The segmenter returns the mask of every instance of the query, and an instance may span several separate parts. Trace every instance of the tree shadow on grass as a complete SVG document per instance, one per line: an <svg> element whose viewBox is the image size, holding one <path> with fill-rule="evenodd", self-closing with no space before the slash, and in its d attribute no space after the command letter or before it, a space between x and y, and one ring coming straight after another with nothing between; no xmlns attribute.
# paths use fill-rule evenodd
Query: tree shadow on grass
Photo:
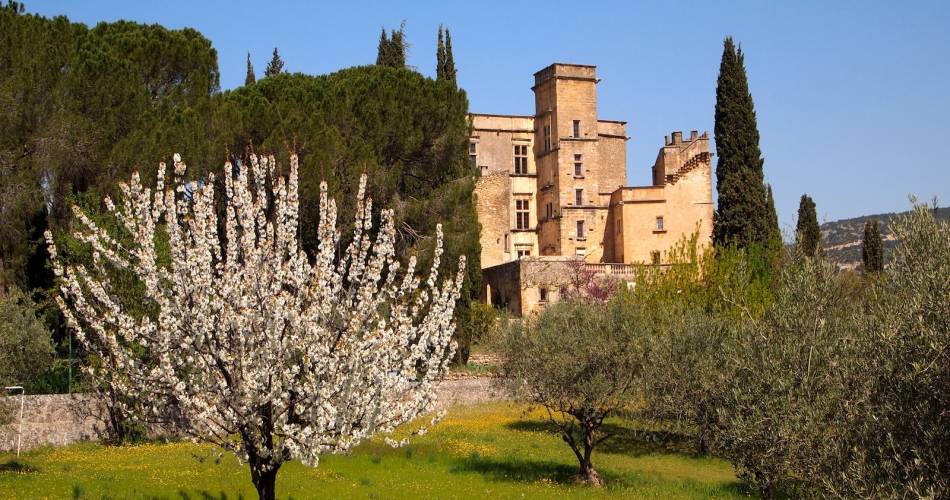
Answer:
<svg viewBox="0 0 950 500"><path fill-rule="evenodd" d="M21 473L21 474L38 472L38 469L22 462L20 462L14 459L1 464L0 465L0 473L4 472Z"/></svg>
<svg viewBox="0 0 950 500"><path fill-rule="evenodd" d="M549 482L564 484L573 484L578 470L577 466L553 461L542 461L528 460L512 457L498 458L483 457L473 453L471 456L463 460L450 471L454 473L475 472L493 481L522 482L526 483ZM610 486L623 486L626 482L626 478L604 470L597 470Z"/></svg>
<svg viewBox="0 0 950 500"><path fill-rule="evenodd" d="M692 439L687 435L675 432L633 428L629 426L610 423L604 423L600 431L611 436L595 447L595 453L603 453L622 454L636 456L661 453L672 453L696 456ZM521 420L506 424L509 429L520 431L551 434L560 438L560 430L555 424L545 420Z"/></svg>
<svg viewBox="0 0 950 500"><path fill-rule="evenodd" d="M181 500L228 500L231 498L225 492L221 492L218 496L206 491L200 491L193 495L181 489L179 493ZM242 500L244 499L243 495L239 494L234 498L237 500Z"/></svg>

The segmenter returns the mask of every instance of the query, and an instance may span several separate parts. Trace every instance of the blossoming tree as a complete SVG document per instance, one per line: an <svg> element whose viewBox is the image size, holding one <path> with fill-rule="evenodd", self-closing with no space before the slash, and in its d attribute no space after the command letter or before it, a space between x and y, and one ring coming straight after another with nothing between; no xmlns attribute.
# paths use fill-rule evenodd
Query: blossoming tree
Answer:
<svg viewBox="0 0 950 500"><path fill-rule="evenodd" d="M221 445L249 463L251 478L262 499L274 498L276 475L281 464L294 458L315 467L321 454L345 452L369 435L391 434L395 427L435 409L435 385L452 356L453 311L463 277L464 259L455 277L438 280L442 235L439 227L432 266L424 283L416 273L414 256L403 271L395 256L393 211L382 209L378 225L373 223L372 200L365 198L366 177L361 178L352 241L342 249L335 204L321 184L318 251L308 257L298 242L298 162L293 155L287 177L277 175L274 157L253 157L238 168L229 163L224 168L224 200L216 204L213 175L202 182L184 181L186 165L174 155L174 182L165 185L165 163L160 164L155 190L145 187L136 173L121 189L121 203L104 202L122 230L107 231L74 206L78 229L74 235L92 248L94 265L68 265L57 258L51 233L46 234L56 273L61 279L60 308L79 338L102 365L97 371L129 404L123 408L142 417L169 416L174 429L198 441ZM132 273L144 290L145 313L130 313L115 292L117 273Z"/></svg>

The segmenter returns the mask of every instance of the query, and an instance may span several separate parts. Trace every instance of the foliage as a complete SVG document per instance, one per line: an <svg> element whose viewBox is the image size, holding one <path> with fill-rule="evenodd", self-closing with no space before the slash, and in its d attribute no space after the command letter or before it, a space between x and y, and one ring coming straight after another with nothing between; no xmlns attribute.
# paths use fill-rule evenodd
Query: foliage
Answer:
<svg viewBox="0 0 950 500"><path fill-rule="evenodd" d="M33 386L51 365L53 354L53 346L50 333L43 323L37 318L32 300L16 288L10 288L5 296L0 297L0 386L21 385L30 393Z"/></svg>
<svg viewBox="0 0 950 500"><path fill-rule="evenodd" d="M796 230L796 244L800 252L809 257L821 256L821 235L819 225L817 219L816 207L814 202L807 194L803 194L800 200Z"/></svg>
<svg viewBox="0 0 950 500"><path fill-rule="evenodd" d="M405 39L405 21L403 21L398 30L392 30L388 36L384 27L382 29L378 47L378 51L376 65L400 69L405 68L406 66L407 43Z"/></svg>
<svg viewBox="0 0 950 500"><path fill-rule="evenodd" d="M730 36L725 39L716 92L715 125L716 150L719 157L716 170L718 199L718 207L714 219L714 239L718 246L733 243L741 247L754 243L765 243L780 232L772 219L767 200L767 190L764 182L763 161L759 147L759 136L753 102L748 86L742 49L735 46Z"/></svg>
<svg viewBox="0 0 950 500"><path fill-rule="evenodd" d="M879 222L876 220L869 220L865 222L864 231L864 236L862 244L862 262L865 273L876 273L882 271L884 267L884 259L883 255L884 251L883 241Z"/></svg>
<svg viewBox="0 0 950 500"><path fill-rule="evenodd" d="M781 242L782 238L781 232L778 220L777 211L775 206L773 193L771 184L767 184L767 208L769 217L768 220L768 227L773 230L773 234L768 238L773 242Z"/></svg>
<svg viewBox="0 0 950 500"><path fill-rule="evenodd" d="M673 446L660 446L651 441L653 430L634 421L611 419L607 423L618 436L604 444L611 450L599 457L599 466L611 480L605 488L595 489L572 484L569 477L575 472L574 459L541 411L527 411L523 406L499 402L451 408L443 421L404 449L391 449L378 438L359 445L349 456L327 456L316 470L292 461L283 468L277 485L284 496L301 499L320 498L429 498L433 496L463 499L506 498L591 499L648 498L679 499L711 498L728 499L746 498L728 463L720 459L694 456ZM83 499L120 495L133 498L255 498L254 490L245 479L246 471L234 456L220 456L212 446L182 443L105 447L90 443L26 451L19 459L20 468L10 463L16 455L0 453L0 498L71 498L78 492Z"/></svg>
<svg viewBox="0 0 950 500"><path fill-rule="evenodd" d="M592 465L591 454L595 446L611 436L602 429L605 419L630 403L640 388L640 378L647 350L646 317L623 292L606 304L583 300L562 300L545 308L539 315L514 324L504 342L502 375L512 393L547 410L550 421L555 424L579 462L578 480L599 486L603 481Z"/></svg>
<svg viewBox="0 0 950 500"><path fill-rule="evenodd" d="M863 282L854 273L836 273L831 265L819 259L798 256L786 267L775 293L775 301L760 320L751 315L730 327L737 343L727 351L727 366L732 380L728 398L721 404L720 450L735 464L740 475L765 496L866 497L939 497L948 490L948 450L945 445L950 439L950 369L950 224L936 221L929 207L917 206L913 212L892 225L899 241L893 265L881 277Z"/></svg>
<svg viewBox="0 0 950 500"><path fill-rule="evenodd" d="M251 58L250 52L248 52L247 57L247 67L245 80L244 85L246 86L254 84L256 82L256 78Z"/></svg>
<svg viewBox="0 0 950 500"><path fill-rule="evenodd" d="M498 329L502 318L500 312L493 307L480 301L472 301L467 310L462 313L464 327L460 326L459 331L455 338L458 345L456 352L456 363L463 365L467 364L473 346L492 337L492 332Z"/></svg>
<svg viewBox="0 0 950 500"><path fill-rule="evenodd" d="M276 47L275 47L273 51L271 60L268 63L265 69L265 78L275 76L280 74L284 72L284 61L280 56Z"/></svg>
<svg viewBox="0 0 950 500"><path fill-rule="evenodd" d="M397 426L435 408L434 381L442 376L452 355L453 311L464 276L464 256L455 279L437 279L442 249L441 226L436 227L436 245L427 279L421 287L413 257L402 274L396 256L393 211L381 210L378 224L373 222L372 202L365 199L366 176L360 179L352 240L341 246L335 203L328 199L327 184L321 182L317 250L308 256L299 242L298 161L294 155L286 178L277 174L275 159L251 156L246 164L224 166L223 220L218 220L214 178L186 181L187 168L175 154L173 180L166 189L164 162L159 169L154 194L134 173L130 184L120 184L122 196L117 207L108 197L103 201L132 243L123 245L115 232L100 227L76 207L74 211L81 226L73 234L93 249L93 267L60 263L50 232L46 232L56 275L63 279L60 307L80 341L101 361L104 378L141 421L156 414L166 416L171 429L229 450L249 462L252 480L261 498L273 499L278 468L293 457L315 466L321 454L346 452L361 440L378 433L391 434ZM125 295L114 292L115 274L132 273L140 282L145 312L122 305ZM170 263L155 248L168 244Z"/></svg>
<svg viewBox="0 0 950 500"><path fill-rule="evenodd" d="M444 29L440 24L438 32L437 53L437 80L445 80L456 84L456 71L453 53L452 55L451 37L448 29Z"/></svg>

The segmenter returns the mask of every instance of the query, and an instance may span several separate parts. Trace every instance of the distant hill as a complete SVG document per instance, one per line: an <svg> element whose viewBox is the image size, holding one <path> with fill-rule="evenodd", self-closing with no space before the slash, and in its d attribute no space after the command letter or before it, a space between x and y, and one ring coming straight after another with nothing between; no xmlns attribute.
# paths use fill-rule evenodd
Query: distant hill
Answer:
<svg viewBox="0 0 950 500"><path fill-rule="evenodd" d="M824 223L820 226L824 255L841 268L857 268L861 263L862 246L864 231L864 225L867 220L876 219L881 222L881 230L884 241L885 261L896 244L895 240L890 230L889 223L898 217L908 212L870 215ZM950 220L950 207L936 208L937 219Z"/></svg>

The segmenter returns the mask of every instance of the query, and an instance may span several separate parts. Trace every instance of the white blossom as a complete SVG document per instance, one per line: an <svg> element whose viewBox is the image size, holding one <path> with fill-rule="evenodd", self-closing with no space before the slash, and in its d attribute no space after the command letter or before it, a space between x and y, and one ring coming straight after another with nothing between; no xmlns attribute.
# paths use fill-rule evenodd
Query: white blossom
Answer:
<svg viewBox="0 0 950 500"><path fill-rule="evenodd" d="M342 249L335 202L328 196L326 183L321 183L317 251L306 256L299 241L298 161L292 156L288 177L277 176L274 157L253 157L239 168L225 164L223 213L216 211L213 177L199 182L185 181L186 164L175 154L172 183L167 181L165 164L160 164L155 190L145 187L136 173L128 184L121 184L118 201L105 200L109 215L115 216L127 237L107 233L76 206L77 238L91 246L95 256L95 269L61 263L49 231L46 235L57 276L61 277L60 308L86 348L103 363L99 373L112 389L137 405L125 409L138 415L171 415L176 429L194 439L219 444L264 471L293 458L315 466L321 454L345 452L364 439L377 433L390 434L397 426L435 409L435 383L444 373L453 353L453 312L463 278L464 258L455 277L438 280L443 235L438 227L434 259L423 286L415 272L415 257L401 272L394 245L395 227L392 210L381 210L379 227L374 227L371 201L365 197L366 177L361 177L352 242ZM131 271L144 286L143 314L124 308L106 268ZM166 245L170 259L160 260L157 245Z"/></svg>

